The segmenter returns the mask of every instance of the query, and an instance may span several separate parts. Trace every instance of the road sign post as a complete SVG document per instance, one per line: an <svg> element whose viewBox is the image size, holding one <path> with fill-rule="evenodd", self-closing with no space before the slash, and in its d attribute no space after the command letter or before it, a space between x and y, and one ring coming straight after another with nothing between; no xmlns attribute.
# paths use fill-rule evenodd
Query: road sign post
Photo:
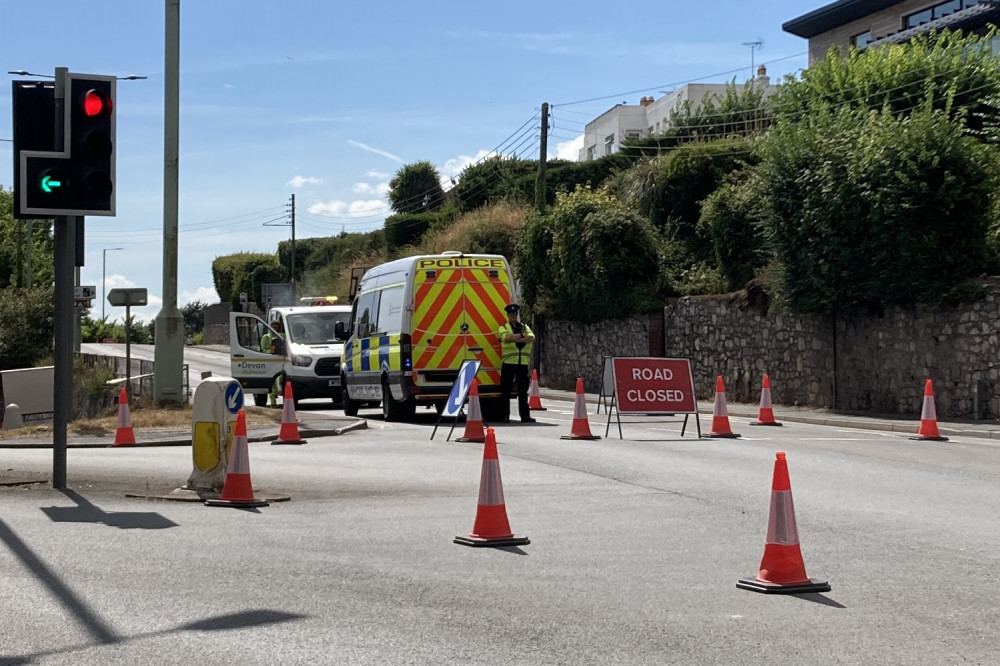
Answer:
<svg viewBox="0 0 1000 666"><path fill-rule="evenodd" d="M114 288L108 293L107 300L113 306L122 306L126 307L125 324L126 350L126 390L131 398L130 373L131 316L130 311L131 306L145 306L147 302L147 288ZM91 288L96 292L96 287Z"/></svg>

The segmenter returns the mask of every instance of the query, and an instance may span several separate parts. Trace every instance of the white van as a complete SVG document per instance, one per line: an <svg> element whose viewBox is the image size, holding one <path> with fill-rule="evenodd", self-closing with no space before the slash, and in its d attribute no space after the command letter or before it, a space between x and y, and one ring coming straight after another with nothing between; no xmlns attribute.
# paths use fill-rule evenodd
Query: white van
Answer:
<svg viewBox="0 0 1000 666"><path fill-rule="evenodd" d="M239 381L245 393L253 394L254 403L259 406L266 405L268 389L276 379L281 378L281 387L287 381L291 382L294 399L327 398L340 405L342 399L341 380L341 359L344 343L334 337L337 323L344 325L350 320L351 307L346 305L314 305L307 306L275 307L268 311L266 322L252 313L230 312L230 347L232 376ZM280 321L282 342L267 350L260 349L261 338L269 331L275 337L274 323Z"/></svg>

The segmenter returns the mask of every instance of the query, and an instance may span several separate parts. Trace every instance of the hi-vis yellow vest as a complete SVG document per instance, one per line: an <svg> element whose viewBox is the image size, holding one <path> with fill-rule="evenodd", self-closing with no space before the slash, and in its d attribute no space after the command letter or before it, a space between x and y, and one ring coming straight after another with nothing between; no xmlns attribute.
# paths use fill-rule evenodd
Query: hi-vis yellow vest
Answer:
<svg viewBox="0 0 1000 666"><path fill-rule="evenodd" d="M501 340L502 352L502 362L506 364L525 365L530 365L533 343L523 343L523 348L518 350L517 343L505 341L506 336L513 333L510 323L506 323L498 330L498 336ZM527 335L534 335L527 324L522 323L522 332Z"/></svg>

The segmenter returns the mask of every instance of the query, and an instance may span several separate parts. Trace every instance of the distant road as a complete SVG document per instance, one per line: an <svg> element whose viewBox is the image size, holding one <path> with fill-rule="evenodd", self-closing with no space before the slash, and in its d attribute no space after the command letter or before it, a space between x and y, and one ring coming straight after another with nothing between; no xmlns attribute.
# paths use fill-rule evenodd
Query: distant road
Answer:
<svg viewBox="0 0 1000 666"><path fill-rule="evenodd" d="M202 346L184 346L184 363L188 364L191 389L192 393L202 380L202 373L211 372L213 376L230 376L230 359L227 346L220 345ZM81 353L109 356L126 357L126 345L122 344L81 343ZM153 361L155 353L154 345L140 344L132 344L129 351L131 358Z"/></svg>

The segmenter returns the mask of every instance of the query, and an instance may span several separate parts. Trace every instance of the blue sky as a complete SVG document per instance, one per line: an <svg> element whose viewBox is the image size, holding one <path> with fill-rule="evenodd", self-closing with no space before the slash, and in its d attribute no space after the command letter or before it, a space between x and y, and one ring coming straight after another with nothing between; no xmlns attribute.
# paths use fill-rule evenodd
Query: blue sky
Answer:
<svg viewBox="0 0 1000 666"><path fill-rule="evenodd" d="M384 196L390 177L404 164L427 159L447 178L493 150L535 159L538 154L537 114L543 101L553 105L548 155L575 157L585 123L619 102L634 104L645 94L657 97L687 82L743 81L752 75L751 62L767 64L772 81L807 66L806 40L782 32L781 24L827 3L797 0L776 4L717 0L713 3L552 1L343 3L337 1L181 0L179 259L178 302L216 302L210 263L218 256L245 251L271 252L291 234L285 215L290 196L296 194L296 239L380 228L389 209ZM86 258L80 281L101 288L102 260L106 257L106 287L147 287L151 305L133 312L148 321L159 312L162 294L164 27L165 3L158 0L48 0L44 3L12 2L3 8L5 30L0 45L0 185L12 187L10 69L51 75L59 65L80 73L148 76L146 80L119 82L117 105L117 218L87 217ZM108 319L119 319L124 312L105 304ZM760 40L764 46L754 50L743 44Z"/></svg>

